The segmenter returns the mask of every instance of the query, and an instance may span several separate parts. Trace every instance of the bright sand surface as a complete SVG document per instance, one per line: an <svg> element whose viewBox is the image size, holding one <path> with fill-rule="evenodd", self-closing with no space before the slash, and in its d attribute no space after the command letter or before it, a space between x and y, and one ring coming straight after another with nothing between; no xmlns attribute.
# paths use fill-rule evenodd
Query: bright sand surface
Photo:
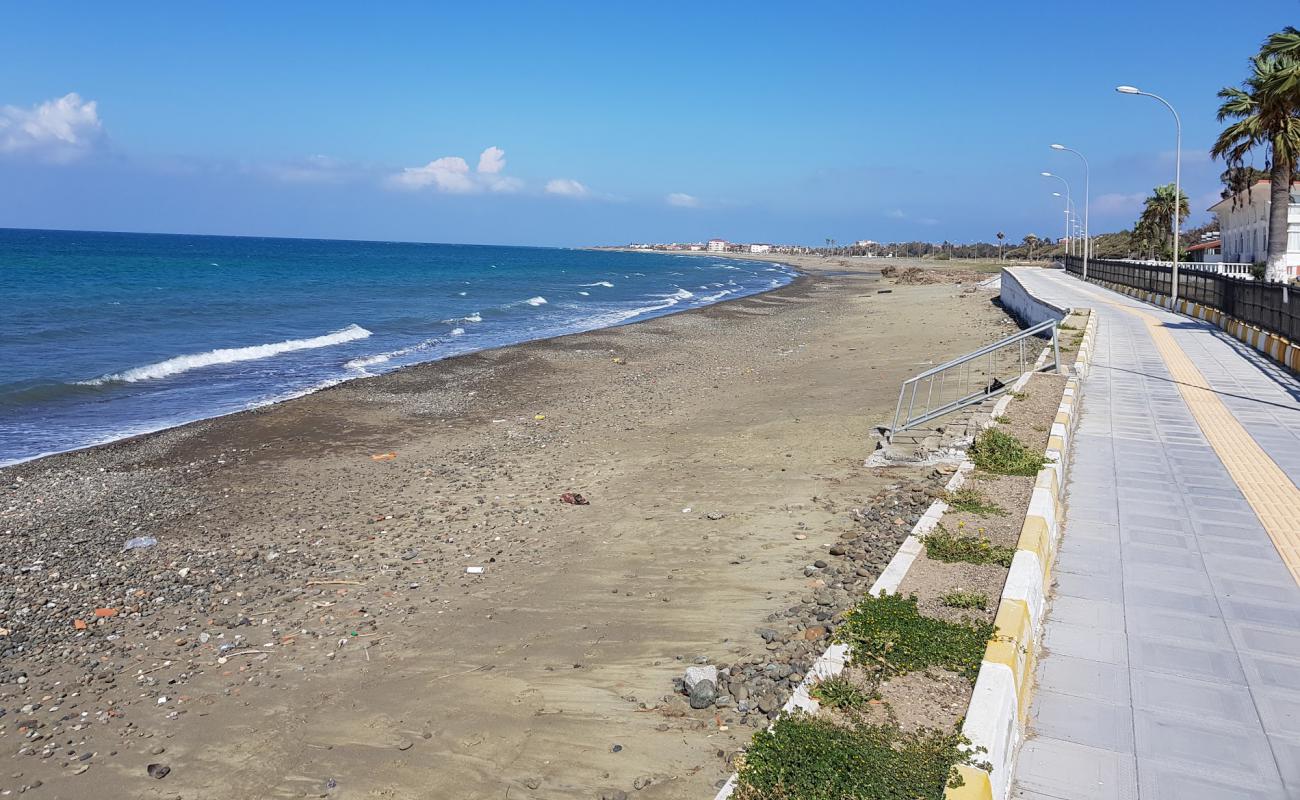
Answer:
<svg viewBox="0 0 1300 800"><path fill-rule="evenodd" d="M35 714L89 758L19 756L0 781L0 789L44 781L37 796L127 798L572 798L621 789L640 798L706 798L761 719L742 725L734 709L683 713L671 683L695 657L723 660L764 648L754 630L803 591L803 568L854 524L848 513L891 480L862 466L874 446L872 428L888 419L902 378L1005 333L1006 319L985 294L950 285L893 286L877 281L871 262L781 258L809 275L771 293L618 328L493 350L353 382L275 406L1 470L0 563L41 565L8 581L8 627L26 632L23 653L10 653L0 677L0 705L15 711L0 719L12 752L22 746L18 724ZM147 534L160 542L149 549L121 554L122 541ZM583 493L590 506L559 503L566 490ZM171 767L160 781L145 774L150 762ZM219 664L217 646L243 636ZM97 622L95 607L121 609Z"/></svg>

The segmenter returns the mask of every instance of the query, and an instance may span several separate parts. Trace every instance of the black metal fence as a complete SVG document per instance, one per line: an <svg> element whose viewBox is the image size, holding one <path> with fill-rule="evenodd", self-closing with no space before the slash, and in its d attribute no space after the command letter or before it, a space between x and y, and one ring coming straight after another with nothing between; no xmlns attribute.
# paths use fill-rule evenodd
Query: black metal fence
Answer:
<svg viewBox="0 0 1300 800"><path fill-rule="evenodd" d="M1225 276L1193 269L1179 268L1179 298L1217 309L1234 318L1285 338L1292 342L1300 342L1300 297L1292 298L1286 285ZM1109 282L1166 295L1170 294L1172 268L1168 266L1148 265L1101 259L1089 259L1088 278ZM1072 274L1082 275L1082 258L1070 256L1066 260L1066 270Z"/></svg>

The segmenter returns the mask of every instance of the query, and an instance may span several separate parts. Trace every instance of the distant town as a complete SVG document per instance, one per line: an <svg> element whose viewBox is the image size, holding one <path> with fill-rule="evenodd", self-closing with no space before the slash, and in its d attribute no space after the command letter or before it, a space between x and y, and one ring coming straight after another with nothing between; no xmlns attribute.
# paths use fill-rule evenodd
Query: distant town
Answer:
<svg viewBox="0 0 1300 800"><path fill-rule="evenodd" d="M759 243L738 243L716 238L703 242L679 243L631 243L626 245L626 249L656 251L719 252L761 254L773 253L796 254L805 254L829 252L845 255L854 255L872 257L893 257L894 253L888 246L872 240L859 240L847 245L839 245L834 239L827 239L825 248L802 245Z"/></svg>

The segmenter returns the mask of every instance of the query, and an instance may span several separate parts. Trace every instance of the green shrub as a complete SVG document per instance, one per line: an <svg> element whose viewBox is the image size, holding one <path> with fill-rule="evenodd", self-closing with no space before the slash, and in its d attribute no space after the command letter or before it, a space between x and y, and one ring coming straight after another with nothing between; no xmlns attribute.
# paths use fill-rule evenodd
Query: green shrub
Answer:
<svg viewBox="0 0 1300 800"><path fill-rule="evenodd" d="M991 473L1022 476L1034 476L1046 463L1046 458L1041 454L1032 453L1018 438L994 428L988 428L979 435L968 450L968 455L977 468Z"/></svg>
<svg viewBox="0 0 1300 800"><path fill-rule="evenodd" d="M810 694L822 705L831 708L840 708L845 709L863 706L877 697L876 693L865 690L855 684L843 676L836 676L819 681L811 690Z"/></svg>
<svg viewBox="0 0 1300 800"><path fill-rule="evenodd" d="M965 536L955 535L940 525L931 533L925 536L923 540L929 558L947 563L960 562L976 564L995 564L1010 568L1016 548L994 544L984 536Z"/></svg>
<svg viewBox="0 0 1300 800"><path fill-rule="evenodd" d="M827 720L801 715L780 718L771 729L757 732L739 770L736 800L942 800L946 787L963 785L954 765L974 763L963 747L968 743L959 733L925 729L909 734L892 725L867 725L839 726Z"/></svg>
<svg viewBox="0 0 1300 800"><path fill-rule="evenodd" d="M952 592L945 595L941 601L944 606L953 608L987 610L988 598L984 593L969 592Z"/></svg>
<svg viewBox="0 0 1300 800"><path fill-rule="evenodd" d="M995 504L991 503L977 490L970 486L966 486L954 492L947 493L946 501L950 510L975 514L982 517L1005 514L1005 510Z"/></svg>
<svg viewBox="0 0 1300 800"><path fill-rule="evenodd" d="M853 662L882 679L932 667L942 667L962 675L974 683L985 649L995 630L991 623L954 623L920 615L915 597L905 597L900 594L883 594L865 598L845 615L844 622L836 631L835 640L849 645Z"/></svg>

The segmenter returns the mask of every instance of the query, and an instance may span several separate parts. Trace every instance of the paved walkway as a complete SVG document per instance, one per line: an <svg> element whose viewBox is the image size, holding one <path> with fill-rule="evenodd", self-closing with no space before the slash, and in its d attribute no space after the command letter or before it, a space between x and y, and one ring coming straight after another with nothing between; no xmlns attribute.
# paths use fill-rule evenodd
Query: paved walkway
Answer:
<svg viewBox="0 0 1300 800"><path fill-rule="evenodd" d="M1016 274L1036 296L1059 305L1090 306L1100 315L1092 371L1085 382L1067 492L1067 517L1036 691L1012 795L1023 800L1110 798L1178 799L1300 798L1300 588L1294 575L1300 573L1300 488L1300 380L1214 327L1055 272L1019 269Z"/></svg>

